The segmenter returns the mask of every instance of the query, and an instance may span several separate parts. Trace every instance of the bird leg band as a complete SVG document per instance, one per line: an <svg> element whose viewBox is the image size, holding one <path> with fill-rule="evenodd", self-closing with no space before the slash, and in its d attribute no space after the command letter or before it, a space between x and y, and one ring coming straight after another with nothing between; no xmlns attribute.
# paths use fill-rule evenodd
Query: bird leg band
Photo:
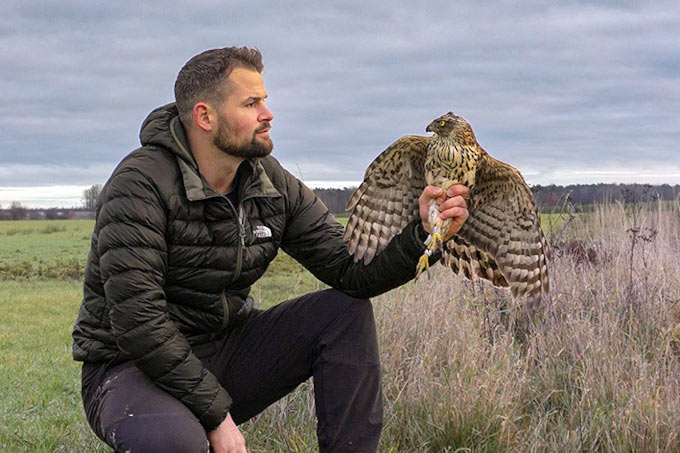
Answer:
<svg viewBox="0 0 680 453"><path fill-rule="evenodd" d="M428 242L426 239L425 245L428 246L428 251L432 252L430 251L440 248L443 242L440 226L434 226L432 234L427 238L431 241Z"/></svg>

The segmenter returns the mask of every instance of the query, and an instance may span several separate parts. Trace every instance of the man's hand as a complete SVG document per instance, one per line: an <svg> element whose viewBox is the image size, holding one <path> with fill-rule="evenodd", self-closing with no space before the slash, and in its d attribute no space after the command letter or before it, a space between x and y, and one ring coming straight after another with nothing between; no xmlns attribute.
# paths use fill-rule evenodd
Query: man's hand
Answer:
<svg viewBox="0 0 680 453"><path fill-rule="evenodd" d="M228 414L224 421L215 429L207 433L208 438L211 446L212 452L217 453L247 453L245 446L245 440L233 420L230 414Z"/></svg>
<svg viewBox="0 0 680 453"><path fill-rule="evenodd" d="M420 214L424 229L429 233L433 232L429 220L429 202L435 198L440 212L439 217L443 220L448 219L452 219L449 229L444 235L443 240L445 241L451 238L454 234L458 232L469 215L465 198L469 196L469 190L466 186L460 185L455 185L450 187L446 193L440 188L432 186L427 186L424 190L419 199L419 206Z"/></svg>

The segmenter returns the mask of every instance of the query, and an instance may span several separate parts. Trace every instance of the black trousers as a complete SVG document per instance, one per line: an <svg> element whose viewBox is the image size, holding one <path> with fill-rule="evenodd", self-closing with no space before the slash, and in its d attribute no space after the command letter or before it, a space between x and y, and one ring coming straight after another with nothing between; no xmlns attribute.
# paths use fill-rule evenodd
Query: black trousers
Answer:
<svg viewBox="0 0 680 453"><path fill-rule="evenodd" d="M194 351L234 399L230 413L237 424L247 421L313 375L317 420L317 432L320 452L376 452L382 425L382 402L379 358L374 317L370 300L353 298L335 290L325 290L282 303L266 311L255 310L250 317L221 340L195 347ZM181 402L157 387L131 361L112 366L105 364L84 364L83 369L83 399L88 422L98 436L117 451L146 452L205 452L209 449L206 434L196 417Z"/></svg>

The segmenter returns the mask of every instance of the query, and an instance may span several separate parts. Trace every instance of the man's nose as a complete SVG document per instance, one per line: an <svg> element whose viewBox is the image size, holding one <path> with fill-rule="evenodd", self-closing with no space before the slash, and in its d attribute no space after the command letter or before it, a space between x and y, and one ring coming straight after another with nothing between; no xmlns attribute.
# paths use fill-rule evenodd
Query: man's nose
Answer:
<svg viewBox="0 0 680 453"><path fill-rule="evenodd" d="M258 116L258 121L261 122L269 122L273 120L273 115L264 103L261 107L261 110Z"/></svg>

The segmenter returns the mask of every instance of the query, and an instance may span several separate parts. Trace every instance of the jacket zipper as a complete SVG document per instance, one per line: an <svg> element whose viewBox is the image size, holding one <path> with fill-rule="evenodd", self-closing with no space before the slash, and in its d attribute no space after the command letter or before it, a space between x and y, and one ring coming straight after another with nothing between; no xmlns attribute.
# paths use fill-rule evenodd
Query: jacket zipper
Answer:
<svg viewBox="0 0 680 453"><path fill-rule="evenodd" d="M242 268L243 254L243 250L245 246L245 238L246 234L244 222L245 214L242 205L242 200L237 204L237 208L225 195L223 197L234 212L237 217L239 240L237 247L237 261L235 271L231 283L235 283L240 276Z"/></svg>
<svg viewBox="0 0 680 453"><path fill-rule="evenodd" d="M234 282L239 278L242 268L243 254L243 250L245 246L245 238L246 234L244 222L244 213L242 205L239 202L238 209L238 219L239 237L239 241L237 255L237 261L236 268L233 281Z"/></svg>
<svg viewBox="0 0 680 453"><path fill-rule="evenodd" d="M220 330L220 331L224 331L226 328L228 324L230 316L227 296L226 294L226 290L223 290L221 294L221 300L223 307L223 313L224 313L222 321L222 326Z"/></svg>
<svg viewBox="0 0 680 453"><path fill-rule="evenodd" d="M233 283L237 281L240 275L242 269L243 251L245 244L245 237L246 235L244 221L245 214L241 203L238 203L238 209L234 207L233 203L228 198L224 197L229 205L237 216L238 229L239 233L239 240L237 248L237 260L235 272L231 282ZM228 297L224 289L221 294L221 301L223 305L224 316L222 324L222 330L224 330L228 324L230 316L229 310Z"/></svg>

